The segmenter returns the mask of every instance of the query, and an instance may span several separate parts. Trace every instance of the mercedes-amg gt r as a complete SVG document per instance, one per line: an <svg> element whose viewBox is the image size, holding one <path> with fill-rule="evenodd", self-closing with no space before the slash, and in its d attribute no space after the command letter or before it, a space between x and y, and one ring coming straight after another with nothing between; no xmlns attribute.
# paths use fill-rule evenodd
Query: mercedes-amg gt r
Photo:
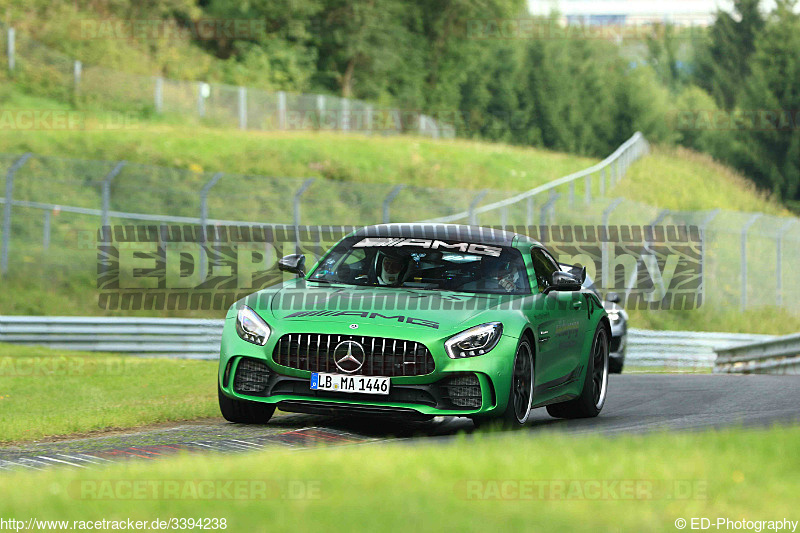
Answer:
<svg viewBox="0 0 800 533"><path fill-rule="evenodd" d="M510 427L526 424L532 409L545 406L552 416L564 418L595 417L602 409L607 396L611 326L598 294L584 287L585 267L564 271L543 245L521 234L473 226L414 224L393 224L365 227L343 238L306 273L304 255L289 255L280 260L279 268L298 277L258 292L236 303L227 313L222 340L218 382L220 408L226 420L242 423L267 423L275 410L325 414L352 413L430 418L434 416L466 416L478 424L497 419Z"/></svg>

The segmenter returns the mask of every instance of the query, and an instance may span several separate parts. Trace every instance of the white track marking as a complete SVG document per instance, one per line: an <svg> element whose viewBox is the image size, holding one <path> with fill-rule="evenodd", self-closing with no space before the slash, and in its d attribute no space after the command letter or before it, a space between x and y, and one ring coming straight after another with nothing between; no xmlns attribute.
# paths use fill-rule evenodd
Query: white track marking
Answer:
<svg viewBox="0 0 800 533"><path fill-rule="evenodd" d="M46 456L37 456L37 458L55 462L65 464L79 468L85 468L85 466L67 461L61 460Z"/></svg>

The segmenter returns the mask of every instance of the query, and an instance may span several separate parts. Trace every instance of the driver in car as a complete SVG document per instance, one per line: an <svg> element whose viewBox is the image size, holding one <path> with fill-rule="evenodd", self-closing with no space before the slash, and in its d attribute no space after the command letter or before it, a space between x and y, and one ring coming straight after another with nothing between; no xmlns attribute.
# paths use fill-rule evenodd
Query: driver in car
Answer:
<svg viewBox="0 0 800 533"><path fill-rule="evenodd" d="M519 270L516 265L509 261L498 258L491 258L487 257L482 260L481 266L485 276L485 289L499 289L508 293L515 292L518 288L518 282L520 278Z"/></svg>
<svg viewBox="0 0 800 533"><path fill-rule="evenodd" d="M378 281L379 285L392 286L399 286L404 281L405 277L409 270L411 259L402 260L402 259L379 253L376 258L377 265Z"/></svg>
<svg viewBox="0 0 800 533"><path fill-rule="evenodd" d="M462 286L466 290L482 290L496 292L514 293L523 289L520 274L520 266L514 261L509 261L508 259L495 257L482 257L479 269L480 278Z"/></svg>

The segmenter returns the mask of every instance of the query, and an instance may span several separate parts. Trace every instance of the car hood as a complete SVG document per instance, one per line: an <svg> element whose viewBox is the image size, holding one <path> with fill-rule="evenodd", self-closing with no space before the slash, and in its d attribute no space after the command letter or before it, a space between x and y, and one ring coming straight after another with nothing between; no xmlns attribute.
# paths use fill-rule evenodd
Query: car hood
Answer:
<svg viewBox="0 0 800 533"><path fill-rule="evenodd" d="M432 328L444 333L487 321L502 320L503 314L519 310L525 299L531 299L531 295L476 294L458 292L376 287L360 287L341 285L324 285L297 280L262 292L257 299L249 299L245 302L265 317L270 316L274 319L308 322L339 322L346 324L370 322L382 327L418 328L422 331Z"/></svg>

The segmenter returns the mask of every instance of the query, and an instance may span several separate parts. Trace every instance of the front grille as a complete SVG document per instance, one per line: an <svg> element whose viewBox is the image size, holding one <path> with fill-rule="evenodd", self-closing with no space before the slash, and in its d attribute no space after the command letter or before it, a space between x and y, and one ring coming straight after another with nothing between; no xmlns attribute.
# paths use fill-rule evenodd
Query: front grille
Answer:
<svg viewBox="0 0 800 533"><path fill-rule="evenodd" d="M442 387L445 393L443 398L449 400L455 407L480 408L482 399L480 384L478 378L475 374L462 374L443 380Z"/></svg>
<svg viewBox="0 0 800 533"><path fill-rule="evenodd" d="M246 394L252 393L262 393L266 390L269 373L269 369L264 362L247 358L242 358L237 366L234 381L234 392Z"/></svg>
<svg viewBox="0 0 800 533"><path fill-rule="evenodd" d="M346 366L342 363L343 367L348 370L352 369L351 375L389 376L387 377L427 375L434 371L435 365L430 351L421 343L395 339L347 335L317 334L289 334L280 338L273 353L273 358L276 363L291 368L316 372L342 372L335 364L335 359L340 359L347 354L346 346L339 345L346 341L356 341L363 349L363 364L359 369L354 365ZM354 354L357 358L361 355L357 347L352 346ZM338 345L341 350L334 354Z"/></svg>

